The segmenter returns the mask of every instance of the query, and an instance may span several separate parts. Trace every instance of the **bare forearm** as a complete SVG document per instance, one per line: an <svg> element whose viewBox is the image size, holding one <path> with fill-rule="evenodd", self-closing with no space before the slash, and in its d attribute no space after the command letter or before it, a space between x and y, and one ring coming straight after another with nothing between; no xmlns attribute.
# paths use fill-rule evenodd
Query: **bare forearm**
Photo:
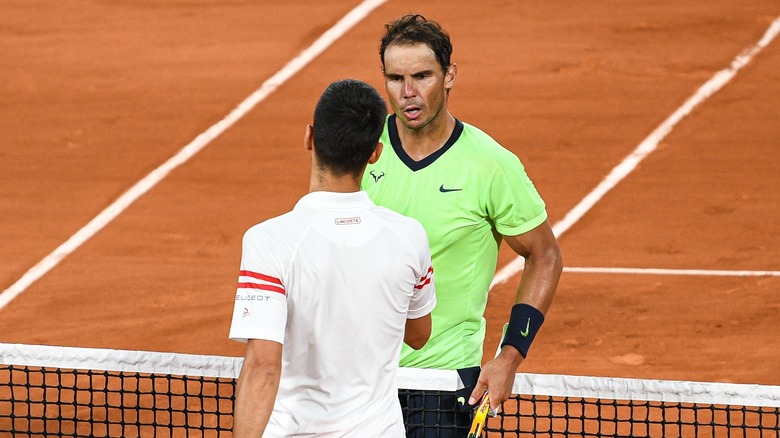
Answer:
<svg viewBox="0 0 780 438"><path fill-rule="evenodd" d="M273 410L276 395L278 390L281 370L275 363L270 366L257 363L248 358L244 364L237 384L236 395L236 402L234 414L233 437L238 438L250 437L255 438L262 436Z"/></svg>
<svg viewBox="0 0 780 438"><path fill-rule="evenodd" d="M559 247L548 221L546 221L532 230L520 235L512 236L504 236L504 240L517 254L525 259L525 263L515 302L527 304L546 314L552 303L553 299L563 267L562 259Z"/></svg>
<svg viewBox="0 0 780 438"><path fill-rule="evenodd" d="M267 424L273 409L275 397L278 389L279 379L279 374L258 369L249 370L243 369L237 386L233 433L234 438L251 437L255 438L261 436Z"/></svg>
<svg viewBox="0 0 780 438"><path fill-rule="evenodd" d="M526 263L517 292L515 302L529 305L545 315L551 306L558 284L562 269L562 260L557 245L548 246L546 251L538 251L526 257ZM520 350L505 344L500 350L500 357L506 360L512 369L516 370L524 358L525 352L521 354ZM517 309L522 316L529 316L533 313L523 313L523 309ZM534 330L529 339L533 339L535 332L540 326L535 325ZM536 312L526 308L526 312ZM511 311L514 315L515 308Z"/></svg>
<svg viewBox="0 0 780 438"><path fill-rule="evenodd" d="M517 292L515 302L528 304L546 314L552 303L562 271L563 264L559 248L555 245L540 253L532 253L527 257L521 280Z"/></svg>
<svg viewBox="0 0 780 438"><path fill-rule="evenodd" d="M515 305L511 311L510 323L505 338L506 342L499 356L513 372L521 362L552 303L563 268L563 264L560 250L549 223L545 223L523 235L505 237L508 244L516 253L525 258L525 265L516 294ZM511 325L514 317L515 323Z"/></svg>

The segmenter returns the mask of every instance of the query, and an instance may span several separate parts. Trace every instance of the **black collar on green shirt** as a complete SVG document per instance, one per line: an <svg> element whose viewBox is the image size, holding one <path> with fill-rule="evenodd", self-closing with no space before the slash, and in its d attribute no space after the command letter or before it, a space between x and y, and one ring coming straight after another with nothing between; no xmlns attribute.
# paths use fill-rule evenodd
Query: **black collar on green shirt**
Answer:
<svg viewBox="0 0 780 438"><path fill-rule="evenodd" d="M451 135L442 147L430 155L419 161L414 161L407 153L402 146L398 133L396 123L396 115L392 114L388 119L388 132L391 144L395 152L402 162L413 171L421 170L434 162L450 148L459 138L463 130L463 123L456 119L456 125Z"/></svg>

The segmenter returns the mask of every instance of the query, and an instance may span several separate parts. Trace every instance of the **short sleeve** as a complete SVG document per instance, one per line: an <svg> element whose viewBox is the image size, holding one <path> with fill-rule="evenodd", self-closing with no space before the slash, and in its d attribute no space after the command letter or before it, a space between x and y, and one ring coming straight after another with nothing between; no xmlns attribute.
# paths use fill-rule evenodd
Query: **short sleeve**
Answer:
<svg viewBox="0 0 780 438"><path fill-rule="evenodd" d="M533 229L544 222L547 218L545 204L532 182L526 173L524 167L517 156L507 150L507 159L499 160L499 165L491 181L488 202L488 213L500 234L507 236L519 235Z"/></svg>
<svg viewBox="0 0 780 438"><path fill-rule="evenodd" d="M418 274L418 280L415 285L407 315L407 319L415 319L423 317L432 312L436 304L436 298L434 277L434 273L427 236L421 225L419 225L419 229L420 233L417 244L419 265Z"/></svg>
<svg viewBox="0 0 780 438"><path fill-rule="evenodd" d="M285 286L282 280L281 264L277 259L273 241L261 229L252 228L243 236L242 255L229 338L243 343L250 339L263 339L283 343L287 319L287 298Z"/></svg>

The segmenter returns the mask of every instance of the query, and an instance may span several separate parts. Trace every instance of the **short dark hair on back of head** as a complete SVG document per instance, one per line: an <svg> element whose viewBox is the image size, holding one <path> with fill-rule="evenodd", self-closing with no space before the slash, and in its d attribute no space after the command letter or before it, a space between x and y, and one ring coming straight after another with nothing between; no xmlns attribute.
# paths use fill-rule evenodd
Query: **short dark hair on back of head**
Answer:
<svg viewBox="0 0 780 438"><path fill-rule="evenodd" d="M393 44L404 45L410 45L420 43L424 43L433 51L438 62L445 72L451 64L451 55L453 50L449 35L437 22L430 20L419 14L409 14L385 25L385 34L381 40L379 51L383 68L384 68L384 55L388 46Z"/></svg>
<svg viewBox="0 0 780 438"><path fill-rule="evenodd" d="M314 150L320 166L337 175L351 174L358 175L364 168L375 149L383 130L385 119L388 113L386 103L376 89L364 82L351 79L346 79L335 82L328 86L321 96L314 111L313 130Z"/></svg>

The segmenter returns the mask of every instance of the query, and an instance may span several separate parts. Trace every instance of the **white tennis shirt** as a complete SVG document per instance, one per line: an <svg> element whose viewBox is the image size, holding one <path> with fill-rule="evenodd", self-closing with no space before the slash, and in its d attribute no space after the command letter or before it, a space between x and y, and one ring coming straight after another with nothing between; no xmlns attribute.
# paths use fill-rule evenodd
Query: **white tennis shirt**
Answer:
<svg viewBox="0 0 780 438"><path fill-rule="evenodd" d="M252 227L244 234L239 282L229 337L234 340L263 339L283 343L281 380L273 411L264 436L405 437L395 379L406 320L428 315L436 303L430 252L425 231L417 221L374 204L364 191L350 193L312 192L301 198L292 211Z"/></svg>

